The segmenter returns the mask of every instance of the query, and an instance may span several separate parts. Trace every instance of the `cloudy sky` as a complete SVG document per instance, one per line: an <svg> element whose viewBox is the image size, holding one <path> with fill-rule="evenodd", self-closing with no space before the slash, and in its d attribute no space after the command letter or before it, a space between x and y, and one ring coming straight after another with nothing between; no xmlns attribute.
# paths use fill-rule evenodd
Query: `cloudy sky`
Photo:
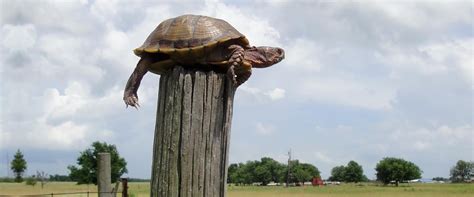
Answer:
<svg viewBox="0 0 474 197"><path fill-rule="evenodd" d="M116 1L112 0L50 1L23 1L1 0L0 87L0 177L9 174L6 163L18 148L23 151L28 162L28 174L41 170L51 174L68 174L66 166L74 163L80 152L97 140L116 144L121 155L127 160L130 177L149 178L159 76L152 74L145 75L139 94L141 106L140 110L126 109L122 99L123 89L139 58L132 53L133 49L141 45L150 32L163 20L184 14L200 14L225 19L248 37L252 45L280 46L286 50L286 60L272 67L254 71L251 79L238 89L235 100L230 152L230 162L243 162L268 156L282 162L287 161L287 153L290 148L295 159L313 164L321 170L323 178L328 178L332 167L354 160L363 166L365 174L370 178L375 178L375 164L384 157L399 157L414 162L424 171L423 177L449 176L449 169L458 160L474 160L473 111L473 50L474 40L473 31L474 6L472 1L439 2L435 1L286 1L282 0L190 1Z"/></svg>

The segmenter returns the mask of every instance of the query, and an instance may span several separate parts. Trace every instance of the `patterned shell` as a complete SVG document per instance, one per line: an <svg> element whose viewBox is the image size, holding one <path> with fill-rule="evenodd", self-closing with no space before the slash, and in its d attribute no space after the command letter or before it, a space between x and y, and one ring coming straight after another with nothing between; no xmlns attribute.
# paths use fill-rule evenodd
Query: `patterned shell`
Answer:
<svg viewBox="0 0 474 197"><path fill-rule="evenodd" d="M159 24L157 28L150 34L142 46L134 50L135 55L141 56L144 53L163 53L171 55L175 53L181 53L194 50L197 51L210 50L220 44L229 43L234 43L243 46L247 46L249 43L245 36L239 32L227 22L223 20L199 15L184 15L174 18L168 19Z"/></svg>

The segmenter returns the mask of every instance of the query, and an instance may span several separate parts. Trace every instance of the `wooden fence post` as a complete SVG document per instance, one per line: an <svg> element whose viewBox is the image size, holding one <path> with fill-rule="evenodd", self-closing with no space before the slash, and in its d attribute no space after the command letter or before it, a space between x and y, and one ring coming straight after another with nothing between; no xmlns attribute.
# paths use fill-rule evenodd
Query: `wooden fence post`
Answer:
<svg viewBox="0 0 474 197"><path fill-rule="evenodd" d="M98 169L97 176L98 192L99 192L98 196L101 197L109 197L114 196L110 193L102 193L105 192L112 192L111 179L111 162L110 153L99 153L98 156Z"/></svg>
<svg viewBox="0 0 474 197"><path fill-rule="evenodd" d="M176 67L171 71L160 76L160 83L153 152L151 186L151 197L161 196L172 197L221 197L226 195L226 186L228 159L230 133L234 92L235 91L226 75L212 71L206 72L191 70L186 70L181 67Z"/></svg>
<svg viewBox="0 0 474 197"><path fill-rule="evenodd" d="M128 197L128 178L121 178L122 186L122 197Z"/></svg>

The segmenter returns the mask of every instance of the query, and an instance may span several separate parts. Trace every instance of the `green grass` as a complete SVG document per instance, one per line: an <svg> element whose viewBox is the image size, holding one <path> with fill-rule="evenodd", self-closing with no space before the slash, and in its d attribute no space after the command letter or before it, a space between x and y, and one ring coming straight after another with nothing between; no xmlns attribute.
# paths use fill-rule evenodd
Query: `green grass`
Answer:
<svg viewBox="0 0 474 197"><path fill-rule="evenodd" d="M373 196L408 197L412 196L415 197L427 197L462 196L474 196L474 184L419 184L401 185L400 187L388 186L379 186L371 184L363 184L359 185L351 184L344 184L339 186L332 186L314 187L310 186L285 188L286 187L229 187L229 197L247 197L254 196L271 197L276 196L280 197L295 196L301 197L318 196L341 197Z"/></svg>
<svg viewBox="0 0 474 197"><path fill-rule="evenodd" d="M318 196L339 197L378 196L401 197L434 197L457 196L461 197L466 196L474 196L474 184L411 184L409 185L403 184L399 187L389 186L379 186L372 184L345 184L338 186L334 186L314 187L310 186L298 187L291 187L287 188L278 186L269 186L265 187L251 186L228 186L228 197L285 197L294 196L301 197ZM14 195L37 194L44 194L70 192L84 192L88 191L92 192L96 192L96 186L92 185L77 185L73 183L52 182L45 185L43 190L39 184L35 186L28 186L23 183L0 183L0 195ZM131 197L142 197L149 196L149 183L129 183L129 192ZM88 196L85 194L80 195L67 195L70 196ZM91 197L98 196L95 194L91 195Z"/></svg>

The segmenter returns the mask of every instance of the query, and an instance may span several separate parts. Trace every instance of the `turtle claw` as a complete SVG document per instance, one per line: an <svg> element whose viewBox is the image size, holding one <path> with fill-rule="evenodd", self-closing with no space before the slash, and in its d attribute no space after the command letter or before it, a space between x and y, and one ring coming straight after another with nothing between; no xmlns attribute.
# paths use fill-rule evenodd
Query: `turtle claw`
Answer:
<svg viewBox="0 0 474 197"><path fill-rule="evenodd" d="M234 69L234 65L231 65L228 69L227 74L229 78L232 82L233 86L236 86L237 84L237 75L235 73Z"/></svg>
<svg viewBox="0 0 474 197"><path fill-rule="evenodd" d="M136 95L132 94L130 95L128 95L124 97L124 101L126 105L126 108L128 108L128 106L131 106L137 109L139 108L137 107L141 107L140 106L138 102L138 97Z"/></svg>
<svg viewBox="0 0 474 197"><path fill-rule="evenodd" d="M232 54L229 60L229 67L227 73L229 77L232 81L233 82L233 86L236 87L240 85L242 83L239 83L237 79L239 76L236 75L235 70L235 69L240 70L241 70L240 67L244 64L243 57L244 50L241 46L237 45L231 45L228 49L232 50Z"/></svg>

